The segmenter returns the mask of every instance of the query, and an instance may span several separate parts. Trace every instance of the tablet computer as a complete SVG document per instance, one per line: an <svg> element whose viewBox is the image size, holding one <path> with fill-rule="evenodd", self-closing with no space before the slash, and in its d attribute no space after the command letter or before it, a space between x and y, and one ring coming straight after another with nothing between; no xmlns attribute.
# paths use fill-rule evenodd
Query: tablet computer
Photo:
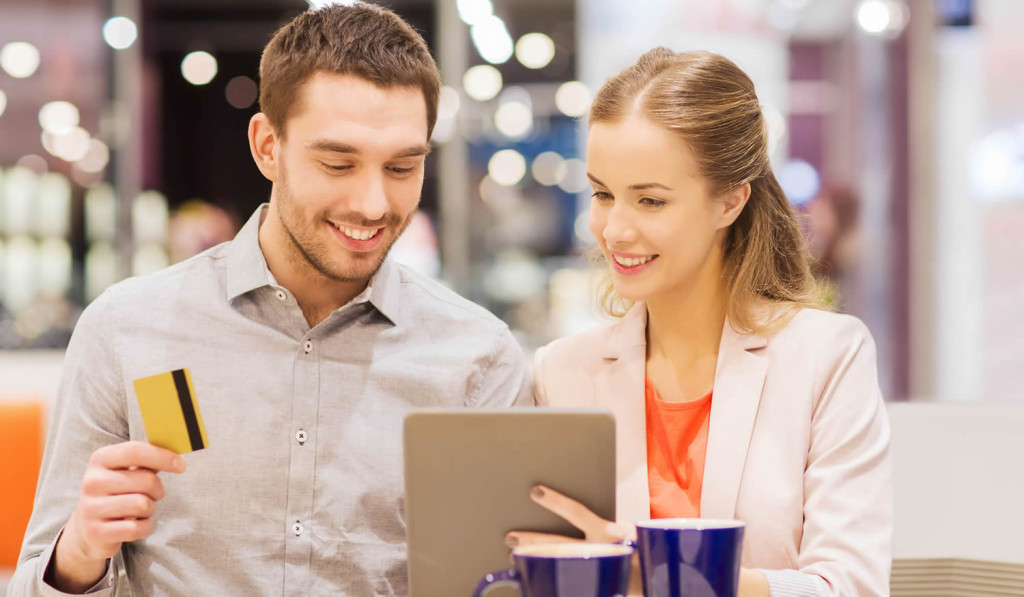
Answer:
<svg viewBox="0 0 1024 597"><path fill-rule="evenodd" d="M407 415L404 425L405 485L410 597L469 597L480 579L487 573L511 567L505 535L510 530L526 530L582 537L581 533L565 521L534 503L529 496L532 486L542 483L583 503L601 517L615 520L615 423L611 413L600 409L500 409L418 410ZM518 595L513 588L509 594L496 589L488 596Z"/></svg>

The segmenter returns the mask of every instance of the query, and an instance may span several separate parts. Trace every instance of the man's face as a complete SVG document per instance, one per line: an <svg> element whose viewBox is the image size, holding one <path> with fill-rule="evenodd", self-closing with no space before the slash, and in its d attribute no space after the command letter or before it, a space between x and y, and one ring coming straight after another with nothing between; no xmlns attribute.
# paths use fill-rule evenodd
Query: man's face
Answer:
<svg viewBox="0 0 1024 597"><path fill-rule="evenodd" d="M317 73L303 87L275 150L278 167L272 201L291 248L289 261L306 270L310 267L325 278L339 282L366 281L377 271L393 243L407 226L418 205L423 183L425 157L428 152L426 105L422 91L415 87L380 88L358 76Z"/></svg>

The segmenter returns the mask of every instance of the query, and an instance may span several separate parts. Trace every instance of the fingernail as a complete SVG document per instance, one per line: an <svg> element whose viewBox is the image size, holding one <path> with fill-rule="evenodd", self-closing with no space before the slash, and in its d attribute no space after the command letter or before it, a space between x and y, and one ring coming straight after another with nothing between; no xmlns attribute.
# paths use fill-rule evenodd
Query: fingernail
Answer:
<svg viewBox="0 0 1024 597"><path fill-rule="evenodd" d="M180 457L175 457L173 461L172 460L172 465L173 469L177 472L184 472L186 468L186 464L184 460Z"/></svg>
<svg viewBox="0 0 1024 597"><path fill-rule="evenodd" d="M507 535L505 539L505 543L507 547L512 548L518 547L519 542L519 538L514 535Z"/></svg>
<svg viewBox="0 0 1024 597"><path fill-rule="evenodd" d="M531 491L531 496L535 499L543 499L545 495L544 489L539 485L533 487Z"/></svg>

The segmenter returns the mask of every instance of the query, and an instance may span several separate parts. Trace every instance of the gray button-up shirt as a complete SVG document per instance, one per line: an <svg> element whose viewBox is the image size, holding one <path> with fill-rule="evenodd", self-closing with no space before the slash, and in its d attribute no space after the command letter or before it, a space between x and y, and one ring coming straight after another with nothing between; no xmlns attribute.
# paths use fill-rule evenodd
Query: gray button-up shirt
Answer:
<svg viewBox="0 0 1024 597"><path fill-rule="evenodd" d="M386 259L367 292L310 329L294 297L274 281L258 244L261 207L233 240L160 272L116 284L84 311L68 349L61 387L50 428L34 510L9 595L59 595L41 580L58 534L74 508L89 455L101 446L146 437L132 383L134 379L188 367L210 447L187 455L188 471L181 475L161 474L167 494L158 504L152 536L125 546L124 562L133 595L402 595L407 593L402 442L403 418L412 408L437 406L498 407L532 403L524 355L506 326L487 311L401 265ZM99 585L100 593L110 593L110 580Z"/></svg>

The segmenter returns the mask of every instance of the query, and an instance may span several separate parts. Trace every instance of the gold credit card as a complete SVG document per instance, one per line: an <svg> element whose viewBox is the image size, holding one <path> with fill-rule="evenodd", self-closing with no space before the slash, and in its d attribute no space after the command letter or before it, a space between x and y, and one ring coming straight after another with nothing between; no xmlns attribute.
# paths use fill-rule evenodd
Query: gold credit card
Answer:
<svg viewBox="0 0 1024 597"><path fill-rule="evenodd" d="M206 433L196 400L190 374L187 368L176 370L135 380L133 384L144 423L149 443L171 450L179 454L195 451L207 447Z"/></svg>

